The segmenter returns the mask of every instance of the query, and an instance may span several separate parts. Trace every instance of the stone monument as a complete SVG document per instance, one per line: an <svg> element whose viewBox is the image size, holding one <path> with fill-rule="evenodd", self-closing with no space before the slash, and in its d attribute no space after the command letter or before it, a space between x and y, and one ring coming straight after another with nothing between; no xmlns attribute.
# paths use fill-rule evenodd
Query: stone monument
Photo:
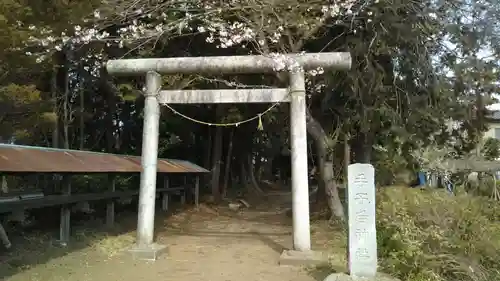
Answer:
<svg viewBox="0 0 500 281"><path fill-rule="evenodd" d="M383 275L377 272L377 249L375 211L375 176L374 167L370 164L364 164L356 163L348 166L348 184L347 188L348 210L348 268L349 274L341 273L335 273L328 276L324 281L347 281L351 280L392 281L397 280L389 276Z"/></svg>

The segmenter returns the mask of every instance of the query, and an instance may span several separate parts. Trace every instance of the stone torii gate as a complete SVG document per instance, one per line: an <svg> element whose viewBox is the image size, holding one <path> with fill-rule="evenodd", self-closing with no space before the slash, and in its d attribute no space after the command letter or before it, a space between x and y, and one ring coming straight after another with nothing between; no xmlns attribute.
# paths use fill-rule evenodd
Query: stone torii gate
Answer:
<svg viewBox="0 0 500 281"><path fill-rule="evenodd" d="M165 247L154 243L153 239L154 231L155 199L160 108L160 103L182 104L219 103L265 103L290 102L292 173L293 249L282 254L280 264L312 263L318 260L318 254L311 251L309 211L309 199L307 154L306 97L304 71L321 68L326 69L348 70L351 66L350 53L331 53L292 54L277 58L266 56L231 56L162 58L110 60L105 67L110 75L141 75L146 76L146 83L142 151L142 169L141 176L136 247L131 250L138 258L154 260ZM183 90L161 90L162 82L160 74L180 74L209 73L232 74L255 73L274 73L282 65L281 58L289 70L289 88L263 89Z"/></svg>

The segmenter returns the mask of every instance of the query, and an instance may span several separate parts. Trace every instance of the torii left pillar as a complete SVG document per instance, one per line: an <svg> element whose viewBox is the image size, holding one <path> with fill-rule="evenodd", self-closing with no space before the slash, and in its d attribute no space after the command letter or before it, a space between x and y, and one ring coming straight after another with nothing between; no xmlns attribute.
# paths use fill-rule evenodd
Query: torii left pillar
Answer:
<svg viewBox="0 0 500 281"><path fill-rule="evenodd" d="M146 86L143 125L142 150L141 164L142 168L141 172L137 230L137 242L135 247L129 250L136 258L144 260L156 260L161 253L166 250L166 246L154 243L154 229L156 194L157 168L157 158L159 134L159 129L160 107L157 96L161 88L162 82L161 75L152 71L146 73Z"/></svg>

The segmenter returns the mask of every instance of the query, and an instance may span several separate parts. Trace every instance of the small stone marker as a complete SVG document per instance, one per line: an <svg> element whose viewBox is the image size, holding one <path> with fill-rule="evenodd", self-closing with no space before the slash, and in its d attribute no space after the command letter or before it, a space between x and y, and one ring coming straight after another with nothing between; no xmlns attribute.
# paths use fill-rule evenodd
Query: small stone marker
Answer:
<svg viewBox="0 0 500 281"><path fill-rule="evenodd" d="M348 265L350 276L354 278L359 278L374 279L377 274L377 248L376 233L375 210L375 176L374 167L370 164L364 164L356 163L348 166L348 227L349 231L348 244L348 251L349 255L348 260Z"/></svg>

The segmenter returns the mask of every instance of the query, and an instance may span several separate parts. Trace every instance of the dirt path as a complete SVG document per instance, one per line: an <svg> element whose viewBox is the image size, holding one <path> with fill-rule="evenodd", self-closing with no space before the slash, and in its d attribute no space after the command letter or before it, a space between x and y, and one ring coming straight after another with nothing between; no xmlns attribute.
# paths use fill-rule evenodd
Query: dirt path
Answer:
<svg viewBox="0 0 500 281"><path fill-rule="evenodd" d="M278 266L278 258L283 249L291 247L291 219L284 214L287 201L273 199L266 202L262 202L245 211L235 212L225 208L210 208L202 205L199 210L190 209L166 218L159 214L157 242L168 246L169 251L154 262L133 261L125 251L110 258L109 254L94 247L88 247L28 268L3 280L12 281L42 280L47 281L100 281L105 280L138 281L176 280L191 281L275 280L300 281L313 281L321 278L300 268ZM313 234L316 243L323 248L328 247L326 239L322 240ZM128 243L133 241L133 233L127 233ZM102 249L105 242L101 241L99 245Z"/></svg>

